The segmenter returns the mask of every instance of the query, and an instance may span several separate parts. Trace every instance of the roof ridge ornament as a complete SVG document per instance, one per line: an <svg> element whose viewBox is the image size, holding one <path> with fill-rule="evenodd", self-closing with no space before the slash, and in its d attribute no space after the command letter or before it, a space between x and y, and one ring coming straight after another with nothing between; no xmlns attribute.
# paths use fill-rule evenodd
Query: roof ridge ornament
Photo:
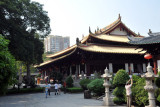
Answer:
<svg viewBox="0 0 160 107"><path fill-rule="evenodd" d="M102 30L100 28L100 33L102 33Z"/></svg>
<svg viewBox="0 0 160 107"><path fill-rule="evenodd" d="M77 36L76 41L77 47L80 43L79 38Z"/></svg>
<svg viewBox="0 0 160 107"><path fill-rule="evenodd" d="M151 29L149 29L149 33L152 33Z"/></svg>
<svg viewBox="0 0 160 107"><path fill-rule="evenodd" d="M99 27L97 25L97 31L99 31Z"/></svg>
<svg viewBox="0 0 160 107"><path fill-rule="evenodd" d="M154 36L150 28L148 34L148 35L152 37L153 36Z"/></svg>
<svg viewBox="0 0 160 107"><path fill-rule="evenodd" d="M92 34L90 26L89 27L89 33Z"/></svg>
<svg viewBox="0 0 160 107"><path fill-rule="evenodd" d="M117 18L121 20L121 16L119 12L119 17Z"/></svg>

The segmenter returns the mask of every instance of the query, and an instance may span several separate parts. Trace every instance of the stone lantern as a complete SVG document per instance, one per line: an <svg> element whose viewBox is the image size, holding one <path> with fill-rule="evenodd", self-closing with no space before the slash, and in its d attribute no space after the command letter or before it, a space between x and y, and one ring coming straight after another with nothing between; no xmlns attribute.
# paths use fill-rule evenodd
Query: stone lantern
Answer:
<svg viewBox="0 0 160 107"><path fill-rule="evenodd" d="M81 78L84 79L85 77L84 76L84 72L82 70L81 74Z"/></svg>
<svg viewBox="0 0 160 107"><path fill-rule="evenodd" d="M109 72L107 68L107 66L105 70L104 69L105 72L102 76L103 79L104 77L104 82L103 86L105 87L105 97L103 97L103 104L104 106L108 106L113 104L110 98L109 89L109 88L111 85L109 81L110 78L112 78L112 76Z"/></svg>
<svg viewBox="0 0 160 107"><path fill-rule="evenodd" d="M152 66L149 65L151 64L148 64L147 69L148 72L141 76L142 77L146 79L146 85L144 87L145 90L148 91L148 95L149 99L148 97L149 101L149 106L145 106L148 107L156 107L155 97L154 93L157 87L156 86L154 82L154 78L159 76L157 74L156 76L153 72Z"/></svg>

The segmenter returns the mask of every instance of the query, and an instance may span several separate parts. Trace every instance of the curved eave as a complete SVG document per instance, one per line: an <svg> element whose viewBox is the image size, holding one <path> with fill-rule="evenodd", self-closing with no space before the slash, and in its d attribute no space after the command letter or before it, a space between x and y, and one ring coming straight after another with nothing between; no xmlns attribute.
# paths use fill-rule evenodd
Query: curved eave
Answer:
<svg viewBox="0 0 160 107"><path fill-rule="evenodd" d="M91 45L89 46L81 46L77 47L80 48L82 50L92 52L102 53L106 53L121 54L143 54L147 51L142 51L142 49L137 49L134 47L127 47L113 46L107 46L103 45L105 46L99 45Z"/></svg>
<svg viewBox="0 0 160 107"><path fill-rule="evenodd" d="M51 60L44 62L39 65L38 65L33 66L37 68L45 66L52 63L64 58L65 58L71 55L75 52L77 48L76 48L70 53L65 55Z"/></svg>
<svg viewBox="0 0 160 107"><path fill-rule="evenodd" d="M78 45L74 45L70 47L56 53L46 56L46 57L51 58L52 58L59 55L63 54L76 48L77 46Z"/></svg>
<svg viewBox="0 0 160 107"><path fill-rule="evenodd" d="M73 50L73 49L77 48L77 45L76 44L72 46L63 50L58 52L51 55L46 56L46 57L51 58L52 58L56 57L61 56L61 55ZM85 42L86 42L89 37L89 35L84 37L83 38L80 42L83 44Z"/></svg>

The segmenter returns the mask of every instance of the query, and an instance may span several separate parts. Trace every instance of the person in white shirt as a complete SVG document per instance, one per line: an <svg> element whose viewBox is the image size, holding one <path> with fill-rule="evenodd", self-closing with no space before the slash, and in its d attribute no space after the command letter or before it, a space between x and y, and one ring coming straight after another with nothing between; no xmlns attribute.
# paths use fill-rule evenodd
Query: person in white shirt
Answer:
<svg viewBox="0 0 160 107"><path fill-rule="evenodd" d="M62 86L60 82L59 82L58 86L58 90L59 96L61 93L61 88Z"/></svg>
<svg viewBox="0 0 160 107"><path fill-rule="evenodd" d="M127 98L127 107L131 107L132 99L132 93L131 89L133 82L132 78L130 79L129 80L126 84L125 86ZM131 84L129 83L131 80Z"/></svg>
<svg viewBox="0 0 160 107"><path fill-rule="evenodd" d="M55 95L58 95L58 86L57 81L54 85L55 89Z"/></svg>

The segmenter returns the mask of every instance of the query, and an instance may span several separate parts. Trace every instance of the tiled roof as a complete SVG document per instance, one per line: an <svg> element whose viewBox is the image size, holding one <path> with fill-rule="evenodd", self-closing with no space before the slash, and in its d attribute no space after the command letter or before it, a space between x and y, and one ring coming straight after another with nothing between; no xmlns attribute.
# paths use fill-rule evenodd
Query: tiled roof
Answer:
<svg viewBox="0 0 160 107"><path fill-rule="evenodd" d="M97 31L96 34L101 34L108 33L118 26L120 25L124 26L127 30L128 29L128 30L132 35L133 33L133 36L137 37L138 35L131 30L121 21L121 18L119 18L111 24Z"/></svg>
<svg viewBox="0 0 160 107"><path fill-rule="evenodd" d="M39 65L35 65L34 67L40 67L51 63L61 59L65 58L70 55L74 53L76 51L76 47L73 51L68 54L62 56L51 60L47 61L44 62Z"/></svg>
<svg viewBox="0 0 160 107"><path fill-rule="evenodd" d="M146 52L144 51L140 51L143 49L137 49L134 47L123 47L125 46L121 47L123 46L118 46L104 45L91 44L87 46L79 46L78 48L82 49L83 50L92 52L105 53L109 53L124 54L143 54Z"/></svg>
<svg viewBox="0 0 160 107"><path fill-rule="evenodd" d="M135 40L134 37L130 38L128 39L130 39L129 43L131 44L138 45L142 45L151 44L155 44L160 43L160 35L156 35L158 36L152 36L146 37L140 40Z"/></svg>

